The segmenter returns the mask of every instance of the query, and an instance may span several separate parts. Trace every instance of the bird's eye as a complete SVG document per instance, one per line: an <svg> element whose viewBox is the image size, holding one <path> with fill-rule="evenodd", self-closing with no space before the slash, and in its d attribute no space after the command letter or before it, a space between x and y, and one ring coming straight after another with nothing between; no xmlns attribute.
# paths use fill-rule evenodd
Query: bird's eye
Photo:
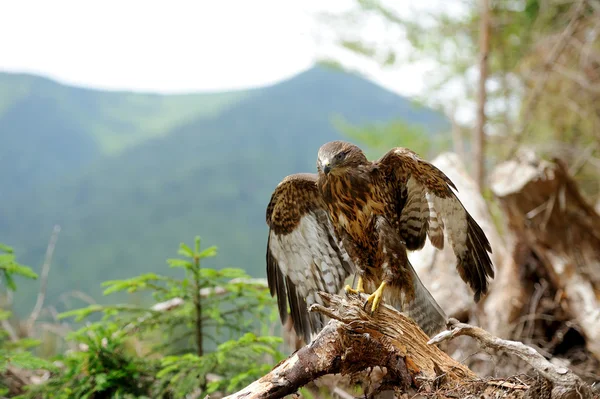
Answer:
<svg viewBox="0 0 600 399"><path fill-rule="evenodd" d="M335 155L335 159L338 161L342 160L345 157L346 153L344 152L340 152L342 153L339 153Z"/></svg>

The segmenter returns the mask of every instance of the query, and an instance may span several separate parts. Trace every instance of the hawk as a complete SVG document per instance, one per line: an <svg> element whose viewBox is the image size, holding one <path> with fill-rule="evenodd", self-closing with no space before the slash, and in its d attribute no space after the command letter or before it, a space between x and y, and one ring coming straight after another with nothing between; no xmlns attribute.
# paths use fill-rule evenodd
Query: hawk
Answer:
<svg viewBox="0 0 600 399"><path fill-rule="evenodd" d="M445 327L447 317L420 280L408 259L407 252L422 249L427 237L435 248L442 249L446 238L457 258L456 268L461 278L473 290L475 303L488 291L489 280L495 276L490 257L491 246L482 229L466 210L455 194L456 187L444 173L409 149L393 148L377 161L370 162L359 147L343 141L325 143L318 151L317 174L304 173L287 176L277 186L267 207L266 218L269 229L266 258L268 283L272 296L277 295L279 314L283 324L291 317L295 331L307 342L325 325L324 315L308 312L308 305L320 302L319 291L339 294L347 276L358 275L356 289L346 286L345 291L369 293L366 304L374 313L382 300L413 318L425 333L432 335Z"/></svg>

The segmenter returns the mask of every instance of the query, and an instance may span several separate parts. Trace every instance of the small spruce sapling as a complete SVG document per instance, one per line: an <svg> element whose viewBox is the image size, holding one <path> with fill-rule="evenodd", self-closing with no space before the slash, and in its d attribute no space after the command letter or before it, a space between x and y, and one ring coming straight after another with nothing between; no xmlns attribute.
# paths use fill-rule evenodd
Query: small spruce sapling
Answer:
<svg viewBox="0 0 600 399"><path fill-rule="evenodd" d="M56 370L55 366L50 362L35 356L31 351L41 343L37 340L19 336L12 320L12 314L6 307L4 299L8 297L9 291L14 292L17 288L15 277L18 276L30 279L37 279L37 275L32 269L17 262L13 248L0 243L0 296L2 300L0 307L0 396L10 395L21 392L22 388L21 383L16 384L9 381L21 381L25 380L20 375L23 370Z"/></svg>
<svg viewBox="0 0 600 399"><path fill-rule="evenodd" d="M170 267L182 269L183 276L179 278L150 273L123 280L108 281L104 283L106 295L118 292L150 292L157 304L149 308L132 304L110 305L95 305L61 314L61 318L74 317L76 321L81 321L94 314L102 314L102 320L88 325L72 334L70 338L78 343L82 351L65 355L65 369L45 384L51 390L91 395L102 393L127 397L182 397L193 392L233 391L267 372L273 363L283 359L277 349L282 339L268 335L265 327L274 325L274 304L266 286L255 282L241 269L228 268L217 270L203 266L202 262L217 255L216 247L201 249L200 238L196 237L193 249L182 243L178 252L181 258L167 260ZM44 392L44 387L36 387L35 392Z"/></svg>

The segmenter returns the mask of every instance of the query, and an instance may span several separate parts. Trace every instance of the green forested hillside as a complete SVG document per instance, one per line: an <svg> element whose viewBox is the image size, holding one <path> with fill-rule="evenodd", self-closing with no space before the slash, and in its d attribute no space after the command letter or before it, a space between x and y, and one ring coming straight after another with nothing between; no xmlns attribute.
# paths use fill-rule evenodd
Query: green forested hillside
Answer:
<svg viewBox="0 0 600 399"><path fill-rule="evenodd" d="M31 76L44 89L13 90L13 99L8 101L3 91L0 112L0 140L8 145L0 151L0 167L11 172L2 174L2 188L12 179L26 181L4 197L0 217L0 241L16 246L24 261L36 269L41 264L47 240L54 224L62 226L48 289L52 301L66 290L77 289L99 297L99 282L159 269L181 240L198 233L206 243L218 245L221 253L218 266L239 266L258 276L264 274L264 250L266 241L265 208L274 187L286 174L315 170L316 151L323 142L342 137L332 124L332 118L339 116L355 124L400 119L424 125L431 134L447 128L447 121L434 111L413 106L410 101L357 76L321 68L316 68L273 86L247 92L205 95L169 96L109 93L65 87ZM3 75L0 81L5 86L22 75ZM11 168L7 156L22 160ZM24 125L27 137L21 135Z"/></svg>
<svg viewBox="0 0 600 399"><path fill-rule="evenodd" d="M0 138L3 144L0 148L0 170L12 172L0 174L0 186L8 185L12 194L20 193L22 189L36 187L79 168L104 155L114 155L152 138L167 134L175 127L203 117L213 117L225 108L247 96L249 92L177 95L139 94L120 92L106 92L65 86L44 78L31 75L0 73Z"/></svg>

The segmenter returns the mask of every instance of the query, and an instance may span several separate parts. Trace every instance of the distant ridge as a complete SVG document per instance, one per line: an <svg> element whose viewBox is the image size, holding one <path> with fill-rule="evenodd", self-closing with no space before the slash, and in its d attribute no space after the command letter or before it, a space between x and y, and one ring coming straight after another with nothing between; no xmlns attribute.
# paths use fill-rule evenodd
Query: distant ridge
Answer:
<svg viewBox="0 0 600 399"><path fill-rule="evenodd" d="M243 92L263 88L263 86L224 90L194 90L171 92L165 92L158 90L112 89L64 81L50 76L28 72L6 71L0 70L0 84L5 83L13 86L24 85L42 85L94 92L107 95L116 94L123 94L147 96L175 96L206 95L227 93L234 92Z"/></svg>

